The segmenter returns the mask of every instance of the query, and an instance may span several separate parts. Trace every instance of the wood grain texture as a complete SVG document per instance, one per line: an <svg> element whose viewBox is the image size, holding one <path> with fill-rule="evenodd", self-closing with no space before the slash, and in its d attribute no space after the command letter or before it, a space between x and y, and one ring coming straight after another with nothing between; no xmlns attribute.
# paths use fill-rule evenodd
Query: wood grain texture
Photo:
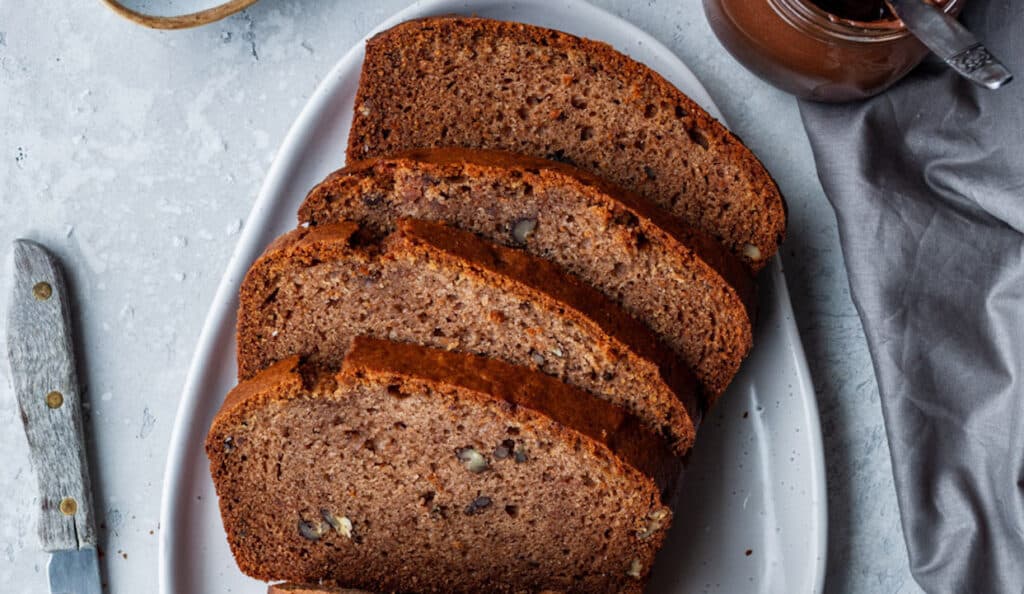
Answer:
<svg viewBox="0 0 1024 594"><path fill-rule="evenodd" d="M191 28L207 24L222 19L243 9L256 2L256 0L232 0L205 10L187 14L170 16L159 16L142 13L129 8L117 0L100 0L117 14L134 22L150 28L167 30Z"/></svg>
<svg viewBox="0 0 1024 594"><path fill-rule="evenodd" d="M38 530L42 547L49 552L96 545L97 540L90 483L84 444L79 390L72 343L68 296L65 281L58 262L39 244L26 240L17 240L14 244L14 287L8 315L8 350L14 387L38 479L40 512ZM65 498L74 498L74 512L69 515L61 511ZM51 407L58 399L47 396L55 391L63 397L58 407ZM47 291L37 288L38 283L47 283L51 289L47 298ZM65 501L64 511L71 511L70 502Z"/></svg>

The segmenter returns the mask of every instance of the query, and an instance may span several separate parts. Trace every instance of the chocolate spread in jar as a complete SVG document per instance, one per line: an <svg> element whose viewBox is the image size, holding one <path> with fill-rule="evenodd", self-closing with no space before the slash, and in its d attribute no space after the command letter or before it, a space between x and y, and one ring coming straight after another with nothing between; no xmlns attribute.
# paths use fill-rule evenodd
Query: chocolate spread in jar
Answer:
<svg viewBox="0 0 1024 594"><path fill-rule="evenodd" d="M705 11L712 29L726 49L747 68L776 87L803 98L831 102L857 100L877 94L896 82L921 61L928 51L885 7L884 0L703 0ZM933 0L946 11L955 16L967 0Z"/></svg>
<svg viewBox="0 0 1024 594"><path fill-rule="evenodd" d="M869 22L894 19L894 15L890 12L884 0L812 0L813 3L826 12L839 18L854 21Z"/></svg>

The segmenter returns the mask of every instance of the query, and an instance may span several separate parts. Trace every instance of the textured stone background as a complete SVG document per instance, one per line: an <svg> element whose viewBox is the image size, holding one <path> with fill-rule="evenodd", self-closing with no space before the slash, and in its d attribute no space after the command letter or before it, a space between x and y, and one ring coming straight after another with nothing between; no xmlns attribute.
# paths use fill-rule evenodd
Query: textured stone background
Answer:
<svg viewBox="0 0 1024 594"><path fill-rule="evenodd" d="M105 572L114 592L155 592L159 500L165 451L190 354L218 281L271 158L296 114L330 66L373 26L408 3L404 0L343 1L266 0L220 23L186 32L153 32L122 21L95 1L71 1L0 2L0 246L21 235L43 241L61 255L69 269L85 343L82 372L86 391L98 510L104 529ZM701 78L737 132L769 166L789 200L791 220L784 252L795 309L817 389L826 449L830 526L827 592L897 593L919 591L908 573L876 387L861 328L850 299L832 212L817 180L794 100L760 82L736 64L713 39L697 0L656 1L600 0L598 4L643 28L675 51ZM35 481L5 371L0 373L0 582L28 594L45 593L45 556L37 551L33 509ZM4 274L0 294L10 291Z"/></svg>

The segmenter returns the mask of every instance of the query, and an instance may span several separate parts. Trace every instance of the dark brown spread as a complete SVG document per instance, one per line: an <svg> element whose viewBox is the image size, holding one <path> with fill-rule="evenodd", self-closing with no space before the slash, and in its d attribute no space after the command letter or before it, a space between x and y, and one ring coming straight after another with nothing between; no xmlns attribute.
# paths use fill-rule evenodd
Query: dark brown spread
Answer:
<svg viewBox="0 0 1024 594"><path fill-rule="evenodd" d="M900 79L923 59L928 50L887 11L883 0L705 0L704 4L709 23L721 42L740 63L765 80L794 95L815 100L836 102L862 99L879 93ZM957 14L966 0L948 0L940 3L952 14Z"/></svg>
<svg viewBox="0 0 1024 594"><path fill-rule="evenodd" d="M884 0L812 0L817 6L826 12L842 19L865 22L894 19Z"/></svg>

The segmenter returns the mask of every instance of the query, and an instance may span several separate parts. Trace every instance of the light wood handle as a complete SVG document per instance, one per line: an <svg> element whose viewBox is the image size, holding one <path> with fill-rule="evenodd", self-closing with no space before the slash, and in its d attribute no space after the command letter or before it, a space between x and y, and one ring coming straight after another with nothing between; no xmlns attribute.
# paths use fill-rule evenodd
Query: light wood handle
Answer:
<svg viewBox="0 0 1024 594"><path fill-rule="evenodd" d="M168 30L189 28L199 26L222 19L253 4L257 0L232 0L205 10L182 15L166 16L151 15L139 12L125 6L117 0L100 0L116 13L127 19L150 28Z"/></svg>
<svg viewBox="0 0 1024 594"><path fill-rule="evenodd" d="M14 288L8 315L8 350L14 387L38 479L40 512L38 531L43 548L48 551L75 549L97 543L89 474L84 444L80 400L72 340L68 296L64 278L57 260L37 243L18 239L14 245Z"/></svg>

